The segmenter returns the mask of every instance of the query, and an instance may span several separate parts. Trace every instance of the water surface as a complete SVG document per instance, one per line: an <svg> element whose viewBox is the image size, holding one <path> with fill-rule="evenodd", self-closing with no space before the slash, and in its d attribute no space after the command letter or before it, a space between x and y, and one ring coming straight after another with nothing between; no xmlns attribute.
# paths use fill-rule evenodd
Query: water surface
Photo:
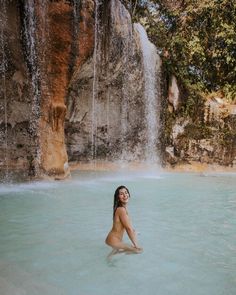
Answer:
<svg viewBox="0 0 236 295"><path fill-rule="evenodd" d="M1 295L41 294L92 295L116 295L120 294L133 295L159 294L164 295L189 295L235 295L236 288L236 174L197 174L145 173L91 172L80 171L73 174L71 179L63 182L41 182L1 185L0 192L0 277ZM131 193L129 212L144 252L140 255L117 255L109 263L105 258L111 250L103 242L111 226L114 188L122 184L126 185Z"/></svg>

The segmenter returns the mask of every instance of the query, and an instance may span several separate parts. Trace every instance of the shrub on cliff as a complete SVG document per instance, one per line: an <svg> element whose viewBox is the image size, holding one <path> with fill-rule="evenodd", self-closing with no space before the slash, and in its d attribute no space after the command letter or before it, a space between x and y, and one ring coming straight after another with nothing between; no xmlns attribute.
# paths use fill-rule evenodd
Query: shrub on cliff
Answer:
<svg viewBox="0 0 236 295"><path fill-rule="evenodd" d="M150 37L159 49L168 72L174 74L188 91L193 93L205 93L215 91L222 91L227 98L232 101L235 100L236 94L236 6L235 0L185 0L138 0L136 1L124 0L126 5L130 10L135 21L140 21L146 28Z"/></svg>

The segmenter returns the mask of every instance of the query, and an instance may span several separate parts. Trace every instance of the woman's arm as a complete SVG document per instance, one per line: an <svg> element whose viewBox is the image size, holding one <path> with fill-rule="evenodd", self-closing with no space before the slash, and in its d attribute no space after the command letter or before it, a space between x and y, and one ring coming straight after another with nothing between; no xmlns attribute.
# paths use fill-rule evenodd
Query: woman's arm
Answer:
<svg viewBox="0 0 236 295"><path fill-rule="evenodd" d="M129 237L135 248L141 248L138 245L136 234L133 228L132 227L129 217L127 214L126 209L124 207L121 207L117 208L119 215L120 220L126 231Z"/></svg>

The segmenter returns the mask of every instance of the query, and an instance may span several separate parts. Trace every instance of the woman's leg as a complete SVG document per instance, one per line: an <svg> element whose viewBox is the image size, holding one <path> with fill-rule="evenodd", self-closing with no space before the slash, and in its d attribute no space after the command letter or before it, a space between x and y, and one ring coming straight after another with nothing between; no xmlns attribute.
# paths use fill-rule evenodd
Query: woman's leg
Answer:
<svg viewBox="0 0 236 295"><path fill-rule="evenodd" d="M107 258L109 261L112 257L113 256L119 253L119 250L115 249L114 249L108 254Z"/></svg>
<svg viewBox="0 0 236 295"><path fill-rule="evenodd" d="M109 254L107 258L109 259L113 256L119 253L132 254L137 254L142 252L142 250L136 248L131 245L126 244L121 241L118 239L110 236L110 237L108 236L105 242L108 246L112 247L113 249L110 254Z"/></svg>
<svg viewBox="0 0 236 295"><path fill-rule="evenodd" d="M136 248L131 245L126 244L122 242L117 242L119 241L115 242L111 244L108 245L113 248L112 252L108 255L114 255L118 253L125 253L129 254L133 253L138 254L136 253L141 253L142 251Z"/></svg>

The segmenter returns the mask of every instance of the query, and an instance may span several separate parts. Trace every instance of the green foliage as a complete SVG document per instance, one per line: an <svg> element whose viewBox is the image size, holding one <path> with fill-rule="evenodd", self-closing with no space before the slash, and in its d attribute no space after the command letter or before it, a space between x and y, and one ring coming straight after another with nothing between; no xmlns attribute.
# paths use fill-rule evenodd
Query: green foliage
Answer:
<svg viewBox="0 0 236 295"><path fill-rule="evenodd" d="M190 96L193 93L203 93L221 90L229 100L234 100L236 93L236 1L232 0L211 0L213 1L202 0L170 1L172 0L128 1L125 2L135 3L135 14L133 18L140 21L146 28L150 37L159 49L168 72L176 75L189 92Z"/></svg>

